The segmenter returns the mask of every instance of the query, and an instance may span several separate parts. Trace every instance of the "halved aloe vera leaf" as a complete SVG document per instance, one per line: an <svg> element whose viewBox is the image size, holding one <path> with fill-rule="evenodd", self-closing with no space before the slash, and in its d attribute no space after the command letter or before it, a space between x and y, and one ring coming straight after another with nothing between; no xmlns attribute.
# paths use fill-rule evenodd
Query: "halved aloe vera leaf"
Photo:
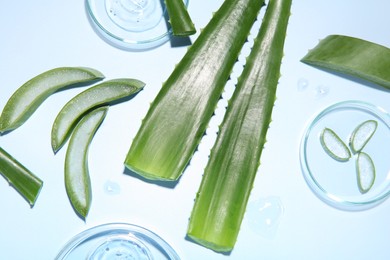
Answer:
<svg viewBox="0 0 390 260"><path fill-rule="evenodd" d="M207 25L182 59L177 65L151 105L146 116L143 120L142 124L132 143L124 163L126 167L146 178L156 180L177 180L188 164L205 131L220 98L226 83L253 24L264 1L260 0L226 0Z"/></svg>
<svg viewBox="0 0 390 260"><path fill-rule="evenodd" d="M367 153L361 152L358 155L356 163L358 186L361 193L365 193L369 191L373 185L375 181L376 176L374 163L373 162L371 158Z"/></svg>
<svg viewBox="0 0 390 260"><path fill-rule="evenodd" d="M336 160L341 161L348 161L351 157L351 153L348 147L334 131L328 128L324 128L324 129L321 133L320 137L320 141L323 148L329 156L330 156Z"/></svg>
<svg viewBox="0 0 390 260"><path fill-rule="evenodd" d="M86 218L90 208L92 197L91 185L88 166L88 153L89 147L94 135L105 117L108 109L108 107L100 107L83 116L74 129L69 141L69 145L67 149L65 160L65 185L68 196L73 207L78 214L84 218Z"/></svg>
<svg viewBox="0 0 390 260"><path fill-rule="evenodd" d="M191 216L188 231L188 236L197 242L213 250L221 252L227 252L232 250L236 241L248 200L260 162L260 158L265 141L270 122L275 99L277 86L280 75L280 69L287 26L290 15L291 0L270 0L259 33L255 40L253 47L229 104L215 144L211 152L209 161L206 167Z"/></svg>
<svg viewBox="0 0 390 260"><path fill-rule="evenodd" d="M361 151L365 146L371 138L375 132L377 128L378 123L374 120L367 120L356 127L352 133L351 137L350 138L350 146L353 153L357 153Z"/></svg>
<svg viewBox="0 0 390 260"><path fill-rule="evenodd" d="M104 106L115 102L119 102L137 93L144 87L145 83L136 79L115 79L106 81L96 85L78 94L67 103L65 105L58 114L52 126L51 141L53 151L56 152L61 148L68 138L76 124L84 114L91 110L100 106Z"/></svg>
<svg viewBox="0 0 390 260"><path fill-rule="evenodd" d="M24 166L17 160L3 149L0 146L0 174L4 176L7 181L28 201L31 206L33 206L38 196L43 185L43 181L40 179Z"/></svg>
<svg viewBox="0 0 390 260"><path fill-rule="evenodd" d="M91 83L104 78L104 75L95 69L84 67L60 67L45 72L31 79L18 88L10 98L3 109L0 119L0 133L13 130L22 125L51 94L72 85L84 83Z"/></svg>
<svg viewBox="0 0 390 260"><path fill-rule="evenodd" d="M390 66L390 49L384 46L379 45L375 43L352 37L340 35L329 35L318 43L319 44L309 51L306 56L302 58L302 62L315 66L328 69L357 77L375 83L384 87L390 90L390 74L389 70Z"/></svg>
<svg viewBox="0 0 390 260"><path fill-rule="evenodd" d="M168 12L169 19L170 25L171 23L173 35L178 36L188 36L193 34L197 32L194 25L188 12L183 0L165 0L166 7Z"/></svg>

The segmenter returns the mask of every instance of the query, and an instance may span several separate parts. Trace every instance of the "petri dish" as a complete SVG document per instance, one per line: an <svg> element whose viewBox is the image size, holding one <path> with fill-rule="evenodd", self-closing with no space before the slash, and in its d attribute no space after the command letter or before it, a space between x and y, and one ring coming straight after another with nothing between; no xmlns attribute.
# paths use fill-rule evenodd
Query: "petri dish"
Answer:
<svg viewBox="0 0 390 260"><path fill-rule="evenodd" d="M311 190L321 199L328 204L338 209L351 211L356 210L365 210L373 207L384 201L390 194L390 161L388 157L390 154L390 115L384 109L366 102L352 100L338 103L328 107L318 114L305 130L300 146L300 162L304 178ZM354 129L360 124L367 120L375 120L378 124L377 128L374 134L363 149L362 152L369 154L374 163L375 171L375 178L373 186L366 192L362 193L358 187L358 178L356 164L358 153L355 154L351 152L351 158L345 162L338 161L330 157L323 148L320 141L320 135L325 127L332 129L349 148L349 139Z"/></svg>
<svg viewBox="0 0 390 260"><path fill-rule="evenodd" d="M82 232L77 235L68 242L55 259L59 260L72 259L87 259L91 260L118 259L132 259L143 260L160 259L179 260L179 257L171 246L160 237L151 231L136 225L121 223L110 223L97 226Z"/></svg>
<svg viewBox="0 0 390 260"><path fill-rule="evenodd" d="M160 0L86 0L86 5L87 13L96 32L106 41L112 45L119 48L132 51L141 51L151 49L160 46L169 40L171 35L171 29L167 17L167 13L164 2ZM188 5L188 0L184 0L185 4Z"/></svg>

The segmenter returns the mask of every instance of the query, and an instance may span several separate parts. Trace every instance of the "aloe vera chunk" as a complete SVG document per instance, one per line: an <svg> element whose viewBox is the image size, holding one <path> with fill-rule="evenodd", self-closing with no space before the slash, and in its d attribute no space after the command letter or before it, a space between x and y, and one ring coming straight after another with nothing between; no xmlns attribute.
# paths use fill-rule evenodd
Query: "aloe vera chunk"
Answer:
<svg viewBox="0 0 390 260"><path fill-rule="evenodd" d="M287 26L290 14L291 0L270 0L258 35L255 40L253 48L248 58L244 69L228 106L215 144L211 152L210 158L205 170L190 219L188 230L188 236L196 242L215 251L227 252L232 250L236 241L249 197L260 161L261 153L266 139L266 135L271 119L271 115L276 95L276 90L280 73L280 69Z"/></svg>
<svg viewBox="0 0 390 260"><path fill-rule="evenodd" d="M367 153L361 152L358 155L356 162L357 177L358 181L358 186L361 193L366 193L370 190L373 185L375 181L376 176L374 163L373 162L371 158Z"/></svg>
<svg viewBox="0 0 390 260"><path fill-rule="evenodd" d="M308 52L306 56L302 58L302 62L318 67L328 69L361 78L384 87L390 90L390 49L384 46L379 45L375 43L352 37L340 35L329 35L318 43L315 47Z"/></svg>
<svg viewBox="0 0 390 260"><path fill-rule="evenodd" d="M373 120L367 120L356 127L353 132L350 138L350 145L351 149L354 153L358 153L359 152L364 148L375 132L378 124L377 121Z"/></svg>
<svg viewBox="0 0 390 260"><path fill-rule="evenodd" d="M177 180L189 162L206 129L241 49L261 7L264 3L258 0L226 0L207 25L182 59L177 65L151 105L146 116L143 120L142 124L134 139L124 162L126 167L148 179L171 180Z"/></svg>
<svg viewBox="0 0 390 260"><path fill-rule="evenodd" d="M351 157L351 153L347 146L341 139L333 130L328 128L323 128L325 129L321 132L320 139L321 144L326 153L335 160L343 162L348 161Z"/></svg>
<svg viewBox="0 0 390 260"><path fill-rule="evenodd" d="M65 186L70 202L77 213L85 219L87 215L91 205L92 196L91 185L88 166L88 153L89 147L95 133L105 117L108 109L108 107L100 107L83 116L76 126L70 138L65 159Z"/></svg>
<svg viewBox="0 0 390 260"><path fill-rule="evenodd" d="M3 149L0 146L0 173L29 203L32 207L34 205L37 198L43 185L43 181L40 179L24 166L17 160Z"/></svg>
<svg viewBox="0 0 390 260"><path fill-rule="evenodd" d="M191 18L189 14L183 1L184 0L165 0L165 2L169 17L169 21L172 27L172 29L173 35L178 36L187 36L196 33L196 30Z"/></svg>
<svg viewBox="0 0 390 260"><path fill-rule="evenodd" d="M104 75L95 69L84 67L60 67L44 72L29 80L16 90L7 102L2 112L0 119L0 133L13 130L17 128L27 121L30 117L47 98L54 93L71 85L78 84L89 84L95 82L104 78Z"/></svg>

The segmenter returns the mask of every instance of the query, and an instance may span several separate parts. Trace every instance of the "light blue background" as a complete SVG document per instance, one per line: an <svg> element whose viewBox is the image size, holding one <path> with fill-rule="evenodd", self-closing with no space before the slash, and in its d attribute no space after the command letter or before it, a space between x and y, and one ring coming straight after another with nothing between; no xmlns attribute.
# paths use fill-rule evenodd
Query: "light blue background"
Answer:
<svg viewBox="0 0 390 260"><path fill-rule="evenodd" d="M33 1L3 1L0 11L0 72L1 76L0 103L1 109L14 91L27 80L46 70L62 66L90 66L103 72L107 78L130 77L141 79L147 83L145 89L131 101L111 107L106 119L96 135L90 148L89 161L93 192L92 208L85 223L76 216L67 198L63 180L64 148L54 157L50 145L51 124L62 105L82 89L74 89L56 94L49 98L23 126L9 134L0 137L0 145L44 180L44 186L36 204L32 209L4 180L0 178L0 259L53 259L64 244L77 233L96 225L112 222L127 222L145 227L157 233L173 246L183 259L390 259L390 200L370 210L359 212L346 212L332 208L317 198L304 181L299 163L299 143L306 125L324 108L339 101L360 100L372 103L390 111L389 92L309 67L299 61L319 40L330 34L343 34L368 40L390 47L390 2L382 0L365 1L361 0L293 1L279 86L271 124L257 177L250 198L251 202L272 197L282 201L283 213L273 236L266 236L252 229L246 214L235 248L229 256L216 253L185 239L187 224L204 167L226 104L242 65L243 57L239 61L205 137L180 181L174 188L158 186L124 174L124 158L150 103L158 92L163 82L186 51L186 47L172 48L169 43L148 52L127 52L108 45L93 30L87 18L84 1L37 0ZM201 1L191 0L189 9L198 30L205 26L222 1ZM118 192L107 192L107 183L120 185ZM298 82L303 79L308 81L307 89L299 89ZM256 35L257 22L249 41ZM245 57L249 52L249 45L242 52ZM320 88L326 93L317 95ZM383 160L388 160L388 154L384 154ZM196 40L197 34L190 39Z"/></svg>

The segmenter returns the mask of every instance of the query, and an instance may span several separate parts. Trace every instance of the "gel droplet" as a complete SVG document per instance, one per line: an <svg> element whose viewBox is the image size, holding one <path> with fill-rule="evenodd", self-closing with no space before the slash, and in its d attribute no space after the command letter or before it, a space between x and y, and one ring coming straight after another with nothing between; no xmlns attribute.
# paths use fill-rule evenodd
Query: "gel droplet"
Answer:
<svg viewBox="0 0 390 260"><path fill-rule="evenodd" d="M315 92L316 98L322 98L326 96L330 91L329 87L324 85L321 85L316 87Z"/></svg>
<svg viewBox="0 0 390 260"><path fill-rule="evenodd" d="M118 183L108 180L104 185L104 188L105 192L111 195L115 195L120 193L120 187Z"/></svg>
<svg viewBox="0 0 390 260"><path fill-rule="evenodd" d="M297 90L301 92L306 90L308 88L309 84L308 80L304 78L302 78L298 80L297 85Z"/></svg>
<svg viewBox="0 0 390 260"><path fill-rule="evenodd" d="M129 238L124 237L123 239L115 239L106 241L95 249L89 257L88 259L93 260L122 260L126 259L133 260L147 260L152 259L151 254L145 245L141 242L135 239Z"/></svg>
<svg viewBox="0 0 390 260"><path fill-rule="evenodd" d="M248 206L248 212L247 210L248 217L248 221L251 229L256 233L266 238L272 239L276 234L276 232L280 223L281 217L283 213L283 207L281 201L278 197L270 196L272 197L261 198L257 200L251 202Z"/></svg>

